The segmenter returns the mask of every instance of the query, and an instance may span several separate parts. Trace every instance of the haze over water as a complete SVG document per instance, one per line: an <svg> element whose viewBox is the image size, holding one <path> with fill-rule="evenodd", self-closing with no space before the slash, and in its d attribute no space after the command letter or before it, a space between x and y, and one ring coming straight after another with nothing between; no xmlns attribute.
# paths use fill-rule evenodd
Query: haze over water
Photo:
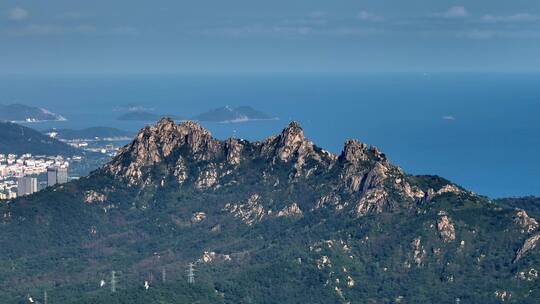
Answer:
<svg viewBox="0 0 540 304"><path fill-rule="evenodd" d="M123 122L115 119L123 113L114 110L127 104L137 104L150 109L157 114L173 114L188 118L215 107L247 105L280 118L279 120L229 124L202 123L218 138L233 136L254 140L260 140L278 132L291 120L300 121L308 137L321 147L336 153L340 153L345 139L354 138L377 146L408 173L440 175L476 192L493 197L533 195L540 195L540 142L538 118L540 111L540 74L293 74L218 76L33 76L2 76L0 83L1 103L20 103L43 107L67 117L67 122L29 124L34 128L81 128L95 126L111 126L134 131L144 126L145 122Z"/></svg>

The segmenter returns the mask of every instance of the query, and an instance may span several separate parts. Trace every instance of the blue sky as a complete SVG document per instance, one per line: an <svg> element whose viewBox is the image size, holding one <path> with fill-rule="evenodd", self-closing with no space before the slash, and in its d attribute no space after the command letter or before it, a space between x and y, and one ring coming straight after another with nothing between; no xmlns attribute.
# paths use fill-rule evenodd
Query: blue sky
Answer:
<svg viewBox="0 0 540 304"><path fill-rule="evenodd" d="M270 1L246 0L207 0L187 1L177 0L147 1L133 0L85 1L79 0L21 1L1 0L0 5L0 73L46 74L51 73L257 73L280 72L389 72L402 71L425 72L458 71L489 72L493 71L520 72L540 71L540 0L471 0L467 1L431 0L386 1L382 0L274 0Z"/></svg>

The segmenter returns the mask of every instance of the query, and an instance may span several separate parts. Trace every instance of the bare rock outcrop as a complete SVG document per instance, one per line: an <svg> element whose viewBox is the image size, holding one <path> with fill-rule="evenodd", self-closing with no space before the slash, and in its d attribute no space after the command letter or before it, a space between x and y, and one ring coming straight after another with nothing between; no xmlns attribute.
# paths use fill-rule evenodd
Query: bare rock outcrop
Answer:
<svg viewBox="0 0 540 304"><path fill-rule="evenodd" d="M105 194L101 193L92 190L90 191L86 191L84 201L89 204L96 203L102 203L106 201L107 200L107 196Z"/></svg>
<svg viewBox="0 0 540 304"><path fill-rule="evenodd" d="M293 157L295 153L304 152L299 154L303 154L313 146L313 144L306 140L303 129L301 127L297 122L291 122L288 127L284 129L282 133L278 138L277 151L277 155L279 159L285 162L289 161Z"/></svg>
<svg viewBox="0 0 540 304"><path fill-rule="evenodd" d="M259 194L254 194L249 197L246 203L227 203L224 208L225 211L232 213L235 217L239 218L248 225L252 225L258 222L264 218L265 214L265 209L262 204L262 200Z"/></svg>
<svg viewBox="0 0 540 304"><path fill-rule="evenodd" d="M228 163L232 165L236 165L240 164L241 160L241 155L243 148L243 146L239 140L234 138L229 138L225 143L225 149L226 159Z"/></svg>
<svg viewBox="0 0 540 304"><path fill-rule="evenodd" d="M414 262L417 266L421 266L427 253L422 244L420 236L419 238L415 238L411 244L413 251L412 257Z"/></svg>
<svg viewBox="0 0 540 304"><path fill-rule="evenodd" d="M440 238L445 242L451 242L455 240L456 238L455 228L454 225L448 215L443 211L442 210L439 214L439 218L437 224L437 229L439 233Z"/></svg>
<svg viewBox="0 0 540 304"><path fill-rule="evenodd" d="M205 251L199 260L199 262L206 263L222 262L231 261L232 259L230 255L226 254L219 254L215 252L211 251Z"/></svg>
<svg viewBox="0 0 540 304"><path fill-rule="evenodd" d="M540 240L540 233L538 233L534 235L525 240L524 244L522 246L517 252L515 257L514 262L516 262L523 258L528 252L536 248L537 244Z"/></svg>
<svg viewBox="0 0 540 304"><path fill-rule="evenodd" d="M303 215L303 213L296 202L295 202L279 211L277 214L278 217L299 217Z"/></svg>
<svg viewBox="0 0 540 304"><path fill-rule="evenodd" d="M538 227L538 222L533 218L528 215L526 211L518 208L516 214L514 218L514 222L519 225L522 229L522 233L530 233L536 231Z"/></svg>

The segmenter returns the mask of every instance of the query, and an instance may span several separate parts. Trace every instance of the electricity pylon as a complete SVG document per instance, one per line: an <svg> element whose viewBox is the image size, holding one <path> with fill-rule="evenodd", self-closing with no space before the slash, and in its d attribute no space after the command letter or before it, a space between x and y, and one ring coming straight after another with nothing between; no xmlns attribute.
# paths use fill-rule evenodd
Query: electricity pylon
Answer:
<svg viewBox="0 0 540 304"><path fill-rule="evenodd" d="M195 282L195 277L194 273L195 269L194 270L194 265L193 263L189 263L188 270L188 283L190 284L194 284Z"/></svg>
<svg viewBox="0 0 540 304"><path fill-rule="evenodd" d="M116 286L117 282L116 273L113 269L113 271L111 271L111 292L114 293L116 292Z"/></svg>

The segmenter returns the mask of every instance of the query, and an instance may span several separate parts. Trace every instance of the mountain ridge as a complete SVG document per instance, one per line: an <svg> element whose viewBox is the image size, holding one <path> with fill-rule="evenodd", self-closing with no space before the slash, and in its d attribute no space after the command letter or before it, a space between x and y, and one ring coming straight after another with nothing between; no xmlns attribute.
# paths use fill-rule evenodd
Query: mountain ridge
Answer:
<svg viewBox="0 0 540 304"><path fill-rule="evenodd" d="M57 140L49 137L36 130L17 124L9 122L0 122L0 153L6 154L8 153L21 154L28 153L42 155L62 155L69 156L82 154L83 151L79 150Z"/></svg>

